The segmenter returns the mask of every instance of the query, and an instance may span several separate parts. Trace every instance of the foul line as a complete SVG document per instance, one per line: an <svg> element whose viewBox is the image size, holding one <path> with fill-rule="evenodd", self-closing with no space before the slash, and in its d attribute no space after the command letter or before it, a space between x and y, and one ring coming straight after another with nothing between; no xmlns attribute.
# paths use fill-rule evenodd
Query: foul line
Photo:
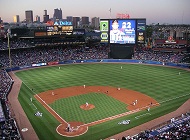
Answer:
<svg viewBox="0 0 190 140"><path fill-rule="evenodd" d="M43 100L36 94L35 96L36 96L44 103L41 105L45 104L44 108L45 107L48 111L48 108L54 113L64 122L67 124L69 123L67 122L60 116L58 116L60 115L56 113L58 112L56 112ZM50 112L53 116L54 116L54 115Z"/></svg>
<svg viewBox="0 0 190 140"><path fill-rule="evenodd" d="M151 115L151 113L147 113L134 117L137 119L138 119L143 116L147 115Z"/></svg>
<svg viewBox="0 0 190 140"><path fill-rule="evenodd" d="M186 94L183 95L179 96L178 96L174 98L169 99L164 101L159 102L162 103L163 103L173 100L184 97L190 95L190 93Z"/></svg>
<svg viewBox="0 0 190 140"><path fill-rule="evenodd" d="M32 103L29 104L30 106L33 105L35 109L32 110L37 110L37 107Z"/></svg>
<svg viewBox="0 0 190 140"><path fill-rule="evenodd" d="M58 112L56 112L43 100L32 90L31 89L29 86L22 81L23 85L24 83L26 87L27 86L28 89L32 91L35 95L36 96L41 100L41 102L45 104L44 108L45 107L48 111L48 108L58 116L61 120L67 124L69 123L67 122L61 117L56 113ZM43 104L42 103L42 105L43 105ZM50 111L50 113L51 113L51 112ZM53 114L52 113L52 115L53 115Z"/></svg>

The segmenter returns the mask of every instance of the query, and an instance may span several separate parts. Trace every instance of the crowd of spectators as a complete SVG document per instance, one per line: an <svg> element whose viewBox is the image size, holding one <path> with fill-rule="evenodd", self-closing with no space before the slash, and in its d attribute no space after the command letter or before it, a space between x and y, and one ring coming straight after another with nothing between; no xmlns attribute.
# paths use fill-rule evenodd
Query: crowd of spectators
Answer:
<svg viewBox="0 0 190 140"><path fill-rule="evenodd" d="M181 49L185 48L190 47L190 45L180 45L172 44L164 45L156 44L158 45L154 45L153 48L166 48L177 49Z"/></svg>
<svg viewBox="0 0 190 140"><path fill-rule="evenodd" d="M136 49L134 53L134 55L132 59L141 60L143 61L146 60L156 61L168 63L168 62L175 63L180 63L181 61L184 57L184 56L188 55L186 53L172 52L155 51L152 49L145 49L147 50L141 49Z"/></svg>
<svg viewBox="0 0 190 140"><path fill-rule="evenodd" d="M10 49L26 48L34 47L30 41L26 40L27 41L19 40L13 40L9 42L9 46L7 41L0 41L0 50L8 50L8 49L10 45Z"/></svg>
<svg viewBox="0 0 190 140"><path fill-rule="evenodd" d="M11 77L10 79L6 71L5 70L1 70L0 73L0 80L1 78L0 83L0 97L1 99L5 99L5 95L9 92L9 88L11 87L12 83Z"/></svg>
<svg viewBox="0 0 190 140"><path fill-rule="evenodd" d="M17 127L14 119L9 119L7 120L3 123L1 125L1 136L0 138L3 140L21 140L20 134L18 133L18 129Z"/></svg>
<svg viewBox="0 0 190 140"><path fill-rule="evenodd" d="M93 46L89 47L79 46L62 46L50 47L46 46L48 47L39 47L23 49L11 50L11 61L12 67L21 66L30 66L35 63L40 63L57 61L59 62L67 60L72 60L91 59L107 59L108 57L108 47L98 46L99 47ZM1 51L0 56L0 61L5 67L9 67L10 65L10 61L9 56L7 51Z"/></svg>
<svg viewBox="0 0 190 140"><path fill-rule="evenodd" d="M186 114L178 118L171 122L172 121L168 121L168 123L163 126L159 127L154 130L146 130L140 133L133 136L126 136L122 137L122 140L161 140L159 139L166 140L190 140L190 114L188 113L186 113ZM152 132L157 132L156 134L152 135L154 133ZM162 130L164 131L161 131ZM159 132L161 133L158 133Z"/></svg>
<svg viewBox="0 0 190 140"><path fill-rule="evenodd" d="M5 67L9 67L10 65L10 57L11 59L11 67L22 66L30 66L35 63L40 63L51 62L55 61L60 62L67 60L71 60L92 59L108 59L109 47L107 46L91 46L87 47L84 45L64 45L53 46L49 45L41 46L36 47L31 41L27 40L12 40L10 43L11 52L9 57L8 51L6 51L8 43L4 41L1 41L0 46L0 61ZM133 56L132 59L141 60L147 60L163 62L180 63L186 54L186 52L182 51L166 51L158 50L159 48L163 49L168 47L166 46L158 45L154 45L154 47L149 49L136 48ZM174 49L180 49L188 47L186 46L173 45L171 46L170 44L169 48ZM43 40L40 40L41 44L43 44ZM35 40L32 41L36 42ZM36 43L39 43L39 39L38 42ZM24 48L26 49L21 49Z"/></svg>
<svg viewBox="0 0 190 140"><path fill-rule="evenodd" d="M5 70L0 70L0 139L3 140L20 140L21 138L18 130L14 119L11 117L11 113L9 107L7 96L9 92L14 81L11 78Z"/></svg>

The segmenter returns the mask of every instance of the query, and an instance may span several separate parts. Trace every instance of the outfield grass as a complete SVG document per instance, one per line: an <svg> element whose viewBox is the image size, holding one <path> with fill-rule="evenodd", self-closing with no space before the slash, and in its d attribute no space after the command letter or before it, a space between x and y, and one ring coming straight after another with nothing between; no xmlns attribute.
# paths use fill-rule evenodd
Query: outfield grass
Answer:
<svg viewBox="0 0 190 140"><path fill-rule="evenodd" d="M190 89L189 85L190 81L190 72L180 69L175 69L171 68L154 66L133 64L99 64L95 63L93 64L78 64L62 65L60 70L58 66L50 67L45 67L18 72L16 74L23 82L19 96L19 100L22 106L40 139L52 140L53 139L70 139L70 138L60 136L54 132L59 123L49 112L44 109L38 101L33 101L34 105L30 105L30 97L41 92L58 88L74 86L88 85L95 86L111 86L125 88L141 92L150 96L162 104L158 107L151 109L151 115L141 117L137 119L134 117L145 113L144 111L140 112L114 120L90 127L87 133L81 136L73 138L72 139L90 139L94 140L108 137L115 134L131 128L135 126L151 120L175 110L187 100L190 96ZM103 94L97 95L97 93L88 93L90 94L80 95L73 97L58 100L50 105L53 108L65 119L68 121L77 120L87 123L113 114L123 112L124 104L114 99ZM87 98L96 104L96 109L90 110L98 115L89 115L85 110L77 115L79 112L69 112L74 108L66 108L60 104L62 101L67 102L73 100L78 101L70 107L86 102ZM121 126L116 123L124 119L130 119L132 123L128 125ZM36 111L35 107L41 112L43 112L43 117L41 118L33 116ZM106 105L106 109L99 107ZM105 99L103 103L98 100ZM30 90L33 89L33 92Z"/></svg>

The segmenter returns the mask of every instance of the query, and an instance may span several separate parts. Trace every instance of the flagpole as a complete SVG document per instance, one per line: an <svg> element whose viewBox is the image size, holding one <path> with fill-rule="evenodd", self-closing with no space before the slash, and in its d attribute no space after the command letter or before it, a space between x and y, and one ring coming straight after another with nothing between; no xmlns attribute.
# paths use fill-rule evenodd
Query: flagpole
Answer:
<svg viewBox="0 0 190 140"><path fill-rule="evenodd" d="M110 13L110 20L111 18L111 7L109 11Z"/></svg>

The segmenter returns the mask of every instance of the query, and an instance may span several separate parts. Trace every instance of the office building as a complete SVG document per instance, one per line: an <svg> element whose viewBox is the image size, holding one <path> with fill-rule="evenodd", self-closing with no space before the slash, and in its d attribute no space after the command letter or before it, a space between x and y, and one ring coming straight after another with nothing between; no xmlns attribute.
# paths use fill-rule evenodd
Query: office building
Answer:
<svg viewBox="0 0 190 140"><path fill-rule="evenodd" d="M89 17L82 17L81 23L83 24L81 25L89 25Z"/></svg>
<svg viewBox="0 0 190 140"><path fill-rule="evenodd" d="M35 22L40 23L40 16L36 15L35 20Z"/></svg>
<svg viewBox="0 0 190 140"><path fill-rule="evenodd" d="M80 17L73 17L73 27L75 27L75 28L79 26L80 21Z"/></svg>
<svg viewBox="0 0 190 140"><path fill-rule="evenodd" d="M99 17L93 17L91 20L91 26L97 29L99 29L100 19Z"/></svg>
<svg viewBox="0 0 190 140"><path fill-rule="evenodd" d="M62 11L60 7L60 9L56 8L58 9L54 9L54 13L53 17L55 20L59 20L62 19Z"/></svg>
<svg viewBox="0 0 190 140"><path fill-rule="evenodd" d="M26 24L27 23L32 23L33 21L33 11L31 10L27 10L29 11L25 11Z"/></svg>
<svg viewBox="0 0 190 140"><path fill-rule="evenodd" d="M19 15L15 15L14 17L13 15L13 22L17 23L21 21L20 20Z"/></svg>
<svg viewBox="0 0 190 140"><path fill-rule="evenodd" d="M44 23L48 23L46 22L49 21L49 15L47 15L47 10L44 10L43 21Z"/></svg>
<svg viewBox="0 0 190 140"><path fill-rule="evenodd" d="M67 16L66 19L67 21L72 22L73 21L73 17L71 16Z"/></svg>

